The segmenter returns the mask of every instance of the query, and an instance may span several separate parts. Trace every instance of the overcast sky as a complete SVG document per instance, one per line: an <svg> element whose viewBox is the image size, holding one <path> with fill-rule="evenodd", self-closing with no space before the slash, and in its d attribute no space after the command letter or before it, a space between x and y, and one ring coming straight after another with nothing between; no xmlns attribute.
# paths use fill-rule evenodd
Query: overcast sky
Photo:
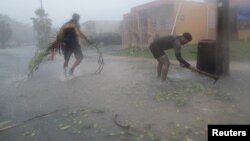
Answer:
<svg viewBox="0 0 250 141"><path fill-rule="evenodd" d="M129 12L131 7L150 2L155 0L43 0L43 6L46 11L49 15L52 20L53 25L57 27L59 26L71 18L71 15L76 12L81 15L80 23L90 20L121 20L123 15L124 14ZM32 23L29 17L35 17L34 11L40 7L40 0L0 0L0 14L5 14L16 20L20 22L27 23L31 25Z"/></svg>

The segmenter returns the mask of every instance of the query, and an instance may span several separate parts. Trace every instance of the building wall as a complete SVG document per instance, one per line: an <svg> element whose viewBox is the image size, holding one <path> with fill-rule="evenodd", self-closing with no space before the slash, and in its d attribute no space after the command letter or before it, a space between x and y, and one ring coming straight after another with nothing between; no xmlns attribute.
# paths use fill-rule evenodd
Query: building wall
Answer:
<svg viewBox="0 0 250 141"><path fill-rule="evenodd" d="M120 31L121 26L121 22L119 21L97 21L96 24L96 33L111 32L120 33L121 29Z"/></svg>
<svg viewBox="0 0 250 141"><path fill-rule="evenodd" d="M215 39L216 37L216 9L214 4L201 3L195 2L186 1L182 3L178 18L177 19L175 30L175 34L178 35L182 34L184 32L189 32L192 34L193 38L192 43L196 43L200 41L198 40L205 39ZM177 13L180 5L178 2L178 6L175 6L175 13Z"/></svg>
<svg viewBox="0 0 250 141"><path fill-rule="evenodd" d="M126 25L123 29L123 39L127 39L123 41L125 47L129 44L135 44L142 47L147 47L153 40L157 36L171 35L172 28L174 27L174 22L179 9L180 3L183 3L178 17L176 23L174 30L173 35L179 35L185 32L189 32L193 35L193 39L192 43L197 43L203 39L210 39L215 40L217 32L217 0L204 0L204 2L195 2L191 0L157 0L152 2L132 8L130 14L134 15L133 18L124 18L124 24ZM231 27L230 28L230 35L233 34L239 39L250 39L250 29L242 29L238 28L239 24L235 15L234 19L230 20ZM234 9L237 13L237 7L246 4L250 4L250 0L230 0L230 10Z"/></svg>
<svg viewBox="0 0 250 141"><path fill-rule="evenodd" d="M131 45L135 46L136 45L140 42L139 35L138 22L138 18L139 18L137 13L131 13L124 15L124 19L122 23L122 41L123 47L129 47Z"/></svg>
<svg viewBox="0 0 250 141"><path fill-rule="evenodd" d="M161 36L170 35L173 23L173 18L174 18L173 14L174 9L172 4L168 4L170 5L161 5L161 6L146 10L147 11L141 12L142 13L146 14L147 22L147 28L146 28L142 31L147 31L147 33L146 33L148 36L147 42L144 42L144 44L148 44L152 42L156 37L157 36ZM139 14L141 15L143 14Z"/></svg>
<svg viewBox="0 0 250 141"><path fill-rule="evenodd" d="M91 34L96 34L108 32L112 32L121 34L121 21L89 21L84 23L83 22L82 27L83 29L86 33Z"/></svg>
<svg viewBox="0 0 250 141"><path fill-rule="evenodd" d="M247 30L240 30L238 31L239 39L242 40L250 40L250 29L245 29Z"/></svg>
<svg viewBox="0 0 250 141"><path fill-rule="evenodd" d="M236 7L240 5L249 4L250 4L250 0L229 0L230 6L231 7Z"/></svg>
<svg viewBox="0 0 250 141"><path fill-rule="evenodd" d="M238 21L238 33L237 31L238 35L238 39L241 40L250 40L250 20L246 20L244 21Z"/></svg>
<svg viewBox="0 0 250 141"><path fill-rule="evenodd" d="M192 43L198 43L199 40L204 39L216 39L216 3L210 1L206 3L202 3L190 1L178 0L156 0L156 1L140 6L131 9L131 13L124 16L123 25L123 39L124 47L127 47L128 44L136 44L142 47L147 47L154 39L157 35L160 36L171 35L173 29L173 35L179 35L185 32L189 32L193 35L193 39ZM182 2L182 6L178 17L175 24L175 19L179 8L180 2ZM135 40L133 37L134 34L138 35L139 39Z"/></svg>
<svg viewBox="0 0 250 141"><path fill-rule="evenodd" d="M141 47L148 47L149 44L154 40L156 36L160 36L169 35L172 27L173 17L173 9L174 11L173 4L173 0L161 0L153 2L147 4L136 7L131 9L131 13L124 15L123 22L123 45L124 47L128 47L130 45Z"/></svg>

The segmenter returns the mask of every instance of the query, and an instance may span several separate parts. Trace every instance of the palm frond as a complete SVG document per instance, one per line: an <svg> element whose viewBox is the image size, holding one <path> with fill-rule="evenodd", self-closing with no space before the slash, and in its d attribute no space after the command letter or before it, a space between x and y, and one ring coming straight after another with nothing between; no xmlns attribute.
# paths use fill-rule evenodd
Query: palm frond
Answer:
<svg viewBox="0 0 250 141"><path fill-rule="evenodd" d="M37 50L29 62L28 66L29 74L28 72L28 77L32 77L34 73L39 67L39 66L42 62L45 57L53 50L57 48L58 44L58 43L59 42L55 41L51 44L46 49L42 50Z"/></svg>

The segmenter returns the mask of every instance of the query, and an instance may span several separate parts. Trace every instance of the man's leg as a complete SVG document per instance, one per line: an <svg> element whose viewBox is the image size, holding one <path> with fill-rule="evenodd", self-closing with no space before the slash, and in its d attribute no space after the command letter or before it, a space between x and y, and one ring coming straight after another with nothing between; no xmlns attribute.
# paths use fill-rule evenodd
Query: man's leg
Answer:
<svg viewBox="0 0 250 141"><path fill-rule="evenodd" d="M72 53L72 52L68 47L67 49L65 48L63 49L64 61L63 67L64 71L64 75L66 75L67 74L67 70L70 57Z"/></svg>
<svg viewBox="0 0 250 141"><path fill-rule="evenodd" d="M76 60L70 70L70 74L72 75L75 69L81 62L83 58L83 55L79 44L74 50L74 54L76 58Z"/></svg>
<svg viewBox="0 0 250 141"><path fill-rule="evenodd" d="M70 70L70 74L72 75L76 67L81 63L82 59L76 59L76 60Z"/></svg>
<svg viewBox="0 0 250 141"><path fill-rule="evenodd" d="M167 76L170 63L168 58L167 55L164 55L162 56L157 59L159 62L160 63L162 64L161 74L162 78L162 81L166 81Z"/></svg>
<svg viewBox="0 0 250 141"><path fill-rule="evenodd" d="M151 52L154 57L158 62L157 69L157 77L160 78L161 78L162 74L161 76L162 72L162 66L163 64L157 59L160 55L162 52L164 55L164 51L163 53L162 51L158 49L158 47L153 44L150 44L150 48L149 46Z"/></svg>
<svg viewBox="0 0 250 141"><path fill-rule="evenodd" d="M66 60L64 62L63 68L64 66L64 69L67 69L68 66L68 62L70 61Z"/></svg>
<svg viewBox="0 0 250 141"><path fill-rule="evenodd" d="M158 63L157 68L157 72L158 78L161 78L162 74L162 68L163 64L159 61L157 59Z"/></svg>

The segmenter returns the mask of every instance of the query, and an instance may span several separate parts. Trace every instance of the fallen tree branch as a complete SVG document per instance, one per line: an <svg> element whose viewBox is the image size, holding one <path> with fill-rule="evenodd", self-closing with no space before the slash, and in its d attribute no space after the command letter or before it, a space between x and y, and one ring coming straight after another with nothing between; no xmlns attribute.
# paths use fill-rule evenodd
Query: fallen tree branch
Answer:
<svg viewBox="0 0 250 141"><path fill-rule="evenodd" d="M219 78L219 76L215 75L202 71L198 69L195 71L198 72L198 73L209 77L215 80L218 80Z"/></svg>
<svg viewBox="0 0 250 141"><path fill-rule="evenodd" d="M192 68L186 68L192 71L193 72L195 72L202 75L213 79L214 80L214 84L218 81L220 77L217 75L211 74L200 70L196 68L190 69ZM174 65L178 65L173 63L172 63Z"/></svg>
<svg viewBox="0 0 250 141"><path fill-rule="evenodd" d="M10 125L6 127L0 129L0 133L8 130L14 128L18 127L25 124L26 123L34 120L40 118L46 117L53 114L58 112L60 110L54 110L54 111L47 113L39 115L36 116L28 119L22 122Z"/></svg>
<svg viewBox="0 0 250 141"><path fill-rule="evenodd" d="M113 117L113 122L119 127L125 130L127 134L134 134L135 132L137 133L144 134L148 132L145 130L138 129L134 127L129 124L125 124L120 122L119 120L118 122L118 114L115 114L114 119Z"/></svg>
<svg viewBox="0 0 250 141"><path fill-rule="evenodd" d="M46 57L52 52L53 55L55 51L58 51L60 55L61 51L60 52L61 48L61 43L58 41L56 40L50 44L46 49L41 50L37 50L33 56L30 60L28 66L29 71L28 76L28 78L31 78L33 75L36 70L37 72L37 70L45 57Z"/></svg>
<svg viewBox="0 0 250 141"><path fill-rule="evenodd" d="M118 126L124 129L130 129L131 126L128 124L124 125L124 124L119 122L118 119L118 114L115 114L114 119L113 117L113 122Z"/></svg>
<svg viewBox="0 0 250 141"><path fill-rule="evenodd" d="M99 53L98 63L99 67L98 68L95 72L94 74L102 73L101 72L104 66L104 61L102 53L97 45L95 43L94 47L96 48L98 55Z"/></svg>
<svg viewBox="0 0 250 141"><path fill-rule="evenodd" d="M219 76L205 72L200 70L196 68L195 69L195 70L188 68L189 69L193 72L195 72L207 77L212 78L214 81L213 85L214 84L218 81L219 77Z"/></svg>

